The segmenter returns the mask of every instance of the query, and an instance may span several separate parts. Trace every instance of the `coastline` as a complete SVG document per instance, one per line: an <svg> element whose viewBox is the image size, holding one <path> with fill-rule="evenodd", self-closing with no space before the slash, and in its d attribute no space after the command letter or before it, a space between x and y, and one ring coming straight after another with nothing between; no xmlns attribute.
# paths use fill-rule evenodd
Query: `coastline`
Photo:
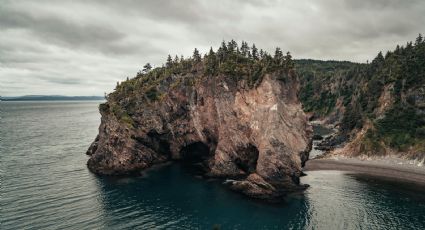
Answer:
<svg viewBox="0 0 425 230"><path fill-rule="evenodd" d="M307 161L304 170L304 172L322 170L334 170L347 171L365 174L373 176L384 177L390 179L394 179L418 184L425 185L425 166L419 166L412 161L398 158L367 159L366 160L355 158L324 158L320 159L312 159Z"/></svg>

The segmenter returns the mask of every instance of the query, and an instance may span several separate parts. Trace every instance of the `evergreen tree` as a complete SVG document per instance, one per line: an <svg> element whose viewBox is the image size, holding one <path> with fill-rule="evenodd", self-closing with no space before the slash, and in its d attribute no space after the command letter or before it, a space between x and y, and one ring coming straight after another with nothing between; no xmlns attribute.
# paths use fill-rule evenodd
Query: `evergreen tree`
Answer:
<svg viewBox="0 0 425 230"><path fill-rule="evenodd" d="M372 62L372 65L379 65L383 63L384 62L384 58L382 52L383 51L380 51L377 56ZM375 68L377 67L372 67Z"/></svg>
<svg viewBox="0 0 425 230"><path fill-rule="evenodd" d="M219 63L223 62L225 60L227 52L227 47L225 41L222 41L221 45L217 51L217 55Z"/></svg>
<svg viewBox="0 0 425 230"><path fill-rule="evenodd" d="M197 48L195 48L193 54L193 60L198 63L199 62L201 61L201 57L199 52Z"/></svg>
<svg viewBox="0 0 425 230"><path fill-rule="evenodd" d="M292 57L289 51L286 54L285 59L284 57L285 61L285 67L288 69L293 69L294 67L294 63L292 59Z"/></svg>
<svg viewBox="0 0 425 230"><path fill-rule="evenodd" d="M143 67L143 71L142 69L143 73L148 73L152 68L151 64L150 63L146 63Z"/></svg>
<svg viewBox="0 0 425 230"><path fill-rule="evenodd" d="M277 47L275 51L274 58L275 63L278 65L279 65L283 64L284 56L283 58L283 53L279 47Z"/></svg>
<svg viewBox="0 0 425 230"><path fill-rule="evenodd" d="M244 41L243 40L241 44L241 48L240 51L241 49L241 54L245 57L247 57L248 56L249 48L248 44Z"/></svg>
<svg viewBox="0 0 425 230"><path fill-rule="evenodd" d="M419 33L418 37L416 38L415 45L419 45L420 44L424 41L423 40L422 34Z"/></svg>
<svg viewBox="0 0 425 230"><path fill-rule="evenodd" d="M213 47L211 47L209 52L207 56L206 54L206 73L211 75L215 74L217 66L217 58L212 48Z"/></svg>
<svg viewBox="0 0 425 230"><path fill-rule="evenodd" d="M166 67L168 68L172 67L173 61L171 55L168 55L166 63Z"/></svg>
<svg viewBox="0 0 425 230"><path fill-rule="evenodd" d="M256 44L253 44L251 49L252 51L252 57L254 60L258 60L258 50L255 45Z"/></svg>
<svg viewBox="0 0 425 230"><path fill-rule="evenodd" d="M238 46L236 42L232 39L229 43L228 41L227 49L228 53L234 53L236 50Z"/></svg>
<svg viewBox="0 0 425 230"><path fill-rule="evenodd" d="M215 56L215 54L212 47L211 46L208 54L210 56Z"/></svg>
<svg viewBox="0 0 425 230"><path fill-rule="evenodd" d="M401 49L399 45L397 45L395 50L394 53L396 54L400 54L400 51Z"/></svg>
<svg viewBox="0 0 425 230"><path fill-rule="evenodd" d="M265 51L264 53L263 49L260 49L260 50L259 54L261 59L263 59L265 55Z"/></svg>

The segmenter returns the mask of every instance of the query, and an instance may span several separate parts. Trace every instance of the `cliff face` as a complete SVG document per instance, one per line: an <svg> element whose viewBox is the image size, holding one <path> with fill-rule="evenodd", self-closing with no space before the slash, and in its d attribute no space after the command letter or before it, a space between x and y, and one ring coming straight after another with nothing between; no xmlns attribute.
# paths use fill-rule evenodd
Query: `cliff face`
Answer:
<svg viewBox="0 0 425 230"><path fill-rule="evenodd" d="M333 126L338 129L338 133L323 141L320 148L329 149L332 154L339 155L370 157L393 155L420 160L425 159L425 118L424 113L425 71L425 41L419 36L414 43L408 42L405 47L397 46L395 50L384 55L380 52L370 64L359 64L347 62L304 60L297 61L297 70L301 80L301 90L300 97L306 111L311 115L311 119Z"/></svg>
<svg viewBox="0 0 425 230"><path fill-rule="evenodd" d="M163 80L162 85L169 89L158 100L146 102L133 96L110 99L100 109L102 117L98 136L87 152L90 157L88 164L90 170L99 174L125 174L144 169L161 162L176 160L200 168L206 176L233 179L227 182L231 187L253 197L262 198L271 198L280 196L291 190L302 188L299 182L302 166L308 158L312 130L297 97L299 85L296 75L292 73L275 72L263 75L256 87L251 87L243 80L234 80L222 74L216 77L194 78L193 73L184 75L173 75ZM131 115L117 116L117 111L127 110L131 107Z"/></svg>

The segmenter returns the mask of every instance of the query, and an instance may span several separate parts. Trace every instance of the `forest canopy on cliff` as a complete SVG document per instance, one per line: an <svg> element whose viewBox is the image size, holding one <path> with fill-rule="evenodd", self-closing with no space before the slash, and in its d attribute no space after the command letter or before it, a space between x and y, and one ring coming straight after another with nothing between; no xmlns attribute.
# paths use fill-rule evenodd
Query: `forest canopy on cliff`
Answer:
<svg viewBox="0 0 425 230"><path fill-rule="evenodd" d="M336 112L337 108L344 108L340 125L340 132L345 135L353 134L352 130L360 130L367 122L371 126L368 130L364 143L364 152L382 153L386 145L398 151L407 151L412 148L425 150L425 110L419 102L425 100L420 92L425 83L425 40L420 34L414 42L409 42L403 46L397 45L394 51L389 51L384 54L380 52L370 63L364 64L336 61L296 60L296 70L300 78L301 84L300 98L303 103L305 111L313 113L317 117L329 116L332 112ZM385 91L390 91L390 101L383 101L382 95ZM378 113L380 107L386 106L382 103L387 103L390 107L385 110L383 115Z"/></svg>

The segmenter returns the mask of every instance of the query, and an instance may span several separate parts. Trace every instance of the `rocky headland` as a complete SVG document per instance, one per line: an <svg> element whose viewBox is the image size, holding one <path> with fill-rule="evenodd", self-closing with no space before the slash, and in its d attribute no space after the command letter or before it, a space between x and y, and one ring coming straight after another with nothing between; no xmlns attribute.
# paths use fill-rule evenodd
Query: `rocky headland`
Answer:
<svg viewBox="0 0 425 230"><path fill-rule="evenodd" d="M315 152L311 152L314 157L338 159L356 158L361 160L383 158L379 164L393 158L402 159L408 162L425 162L425 42L420 35L415 43L409 42L384 55L380 52L370 63L362 64L343 61L292 60L289 51L285 56L278 47L273 56L242 41L241 47L234 41L224 42L215 53L212 49L202 57L196 49L190 58L168 57L166 65L154 69L148 64L133 78L117 84L116 90L107 96L107 102L100 105L101 121L98 135L86 153L90 156L88 167L94 173L105 175L118 175L136 173L157 164L170 161L178 161L198 170L205 177L222 178L230 188L255 198L268 199L279 198L292 191L306 188L299 182L314 142ZM384 171L373 163L359 165L357 160L346 162L327 160L316 160L307 166L306 170L333 168ZM313 134L312 125L325 127L332 131L325 134ZM389 166L390 170L399 167Z"/></svg>
<svg viewBox="0 0 425 230"><path fill-rule="evenodd" d="M107 101L99 107L102 117L98 135L86 154L90 155L88 166L93 173L107 175L116 175L134 173L159 163L170 161L179 161L192 167L196 167L204 176L227 179L228 186L251 197L266 199L273 199L284 195L288 192L305 188L298 179L302 176L302 168L307 160L311 145L312 129L298 99L299 83L297 76L290 65L290 58L265 56L261 59L246 58L246 63L234 65L259 69L255 76L245 73L236 73L221 71L222 66L229 63L232 58L217 64L217 71L213 74L205 72L208 67L208 57L198 60L195 53L189 69L176 72L176 66L185 61L177 62L161 69L160 76L154 74L157 69L118 85L116 91L108 96ZM155 77L155 82L147 82ZM260 67L249 66L253 64Z"/></svg>

